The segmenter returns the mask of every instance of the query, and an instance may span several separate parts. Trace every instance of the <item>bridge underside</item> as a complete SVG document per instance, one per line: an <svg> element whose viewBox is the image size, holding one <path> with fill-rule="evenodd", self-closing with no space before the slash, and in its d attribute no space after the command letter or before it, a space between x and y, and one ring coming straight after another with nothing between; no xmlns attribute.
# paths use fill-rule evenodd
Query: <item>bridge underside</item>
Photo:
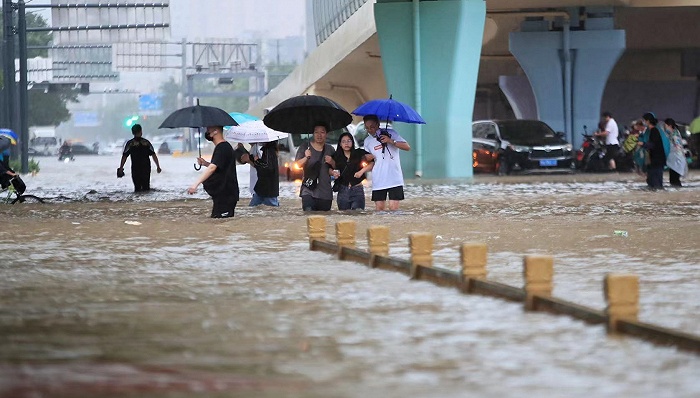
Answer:
<svg viewBox="0 0 700 398"><path fill-rule="evenodd" d="M698 112L700 61L700 46L696 43L700 34L700 1L546 1L528 0L524 1L489 1L487 7L472 119L548 118L549 124L556 124L557 117L543 116L545 108L538 102L535 84L511 50L510 32L521 32L525 21L550 20L558 13L571 10L551 3L585 6L614 5L613 22L615 30L624 32L624 48L603 84L603 93L598 111L590 110L571 121L571 140L576 143L585 123L590 131L602 110L610 110L621 125L629 125L631 120L650 110L682 122L691 120ZM330 97L351 110L368 99L388 97L387 83L381 50L373 15L375 5L370 0L310 55L308 59L249 112L262 115L264 108L272 107L288 97L305 93L314 93ZM450 136L470 134L469 123L462 129L454 125L448 127ZM470 165L470 148L465 147L460 167ZM564 116L558 126L556 130L563 130ZM410 175L414 169L409 163L406 175ZM412 98L402 99L415 106ZM439 177L451 176L446 170Z"/></svg>

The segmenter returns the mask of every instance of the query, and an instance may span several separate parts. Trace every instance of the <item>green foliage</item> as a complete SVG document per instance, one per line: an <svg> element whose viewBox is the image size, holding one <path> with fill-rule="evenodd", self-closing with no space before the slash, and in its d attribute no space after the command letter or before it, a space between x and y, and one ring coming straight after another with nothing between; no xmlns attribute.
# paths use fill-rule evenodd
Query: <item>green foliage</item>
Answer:
<svg viewBox="0 0 700 398"><path fill-rule="evenodd" d="M281 83L282 79L283 80L296 68L297 64L271 64L267 66L268 76L268 86L269 90L271 90Z"/></svg>
<svg viewBox="0 0 700 398"><path fill-rule="evenodd" d="M180 85L176 83L172 76L168 81L161 84L160 89L163 112L165 113L164 117L171 113L179 108L178 103L178 97L180 93L181 89Z"/></svg>
<svg viewBox="0 0 700 398"><path fill-rule="evenodd" d="M29 126L44 125L51 125L56 126L65 121L69 120L71 116L66 106L67 102L78 102L77 93L68 91L64 92L53 92L45 93L41 90L28 90L28 103L29 107L28 122ZM49 32L27 32L27 47L48 46L52 44L52 34ZM37 13L31 12L26 13L26 22L27 28L33 28L48 27L48 21ZM29 49L27 53L28 58L41 57L48 57L48 49ZM0 87L3 87L3 80L4 76L0 73ZM16 45L16 58L19 54L19 49Z"/></svg>
<svg viewBox="0 0 700 398"><path fill-rule="evenodd" d="M28 90L28 97L29 106L28 123L31 126L46 126L51 125L56 126L65 121L69 120L71 116L66 106L66 102L79 102L76 93L71 91L51 92L45 93L41 90Z"/></svg>
<svg viewBox="0 0 700 398"><path fill-rule="evenodd" d="M33 158L30 158L28 164L28 171L31 173L38 173L40 170L39 162L37 161ZM20 171L21 169L21 163L19 159L13 159L11 160L10 161L10 168L11 168L16 171Z"/></svg>
<svg viewBox="0 0 700 398"><path fill-rule="evenodd" d="M52 36L51 32L27 32L27 47L44 46L49 46L52 42ZM35 28L48 27L48 21L37 13L29 12L26 15L26 24L27 28ZM41 57L48 57L48 49L29 49L27 53L28 58ZM0 23L0 37L4 37L4 26ZM19 49L15 45L15 57L19 57ZM0 75L0 82L2 82L2 75Z"/></svg>
<svg viewBox="0 0 700 398"><path fill-rule="evenodd" d="M52 36L51 32L28 32L27 37L27 47L46 46L52 43ZM26 24L28 28L48 27L47 21L39 14L30 12L26 14ZM28 58L41 57L48 57L48 49L28 49Z"/></svg>

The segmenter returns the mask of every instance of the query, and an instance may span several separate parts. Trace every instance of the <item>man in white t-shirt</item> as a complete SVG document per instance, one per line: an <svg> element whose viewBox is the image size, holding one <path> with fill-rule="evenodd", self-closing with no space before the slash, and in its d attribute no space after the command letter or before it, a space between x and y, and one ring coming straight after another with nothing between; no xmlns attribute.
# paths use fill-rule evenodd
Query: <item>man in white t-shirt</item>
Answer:
<svg viewBox="0 0 700 398"><path fill-rule="evenodd" d="M366 115L364 119L364 125L368 135L364 142L364 148L374 157L374 165L372 169L372 200L375 204L375 210L380 211L385 210L387 195L389 200L389 210L398 210L400 201L404 199L404 193L403 189L404 181L400 161L400 150L409 151L411 146L393 129L379 129L379 118L375 115Z"/></svg>
<svg viewBox="0 0 700 398"><path fill-rule="evenodd" d="M610 171L616 170L615 156L619 153L619 142L618 138L619 134L619 129L617 123L613 118L611 113L606 111L602 115L602 120L605 124L604 129L595 133L595 136L605 138L606 154L604 162L607 161Z"/></svg>

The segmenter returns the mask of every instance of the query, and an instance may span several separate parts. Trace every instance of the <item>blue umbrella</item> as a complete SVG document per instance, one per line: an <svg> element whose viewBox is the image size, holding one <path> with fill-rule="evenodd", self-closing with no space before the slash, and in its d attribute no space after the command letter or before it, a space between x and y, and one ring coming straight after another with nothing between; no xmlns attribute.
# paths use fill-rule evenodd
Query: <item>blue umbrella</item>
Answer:
<svg viewBox="0 0 700 398"><path fill-rule="evenodd" d="M18 137L16 133L12 130L3 128L0 128L0 135L4 136L10 139L11 143L15 145L18 139Z"/></svg>
<svg viewBox="0 0 700 398"><path fill-rule="evenodd" d="M249 114L237 112L230 112L229 115L240 125L247 122L253 121L260 120L259 118ZM231 126L227 126L225 127L229 127Z"/></svg>
<svg viewBox="0 0 700 398"><path fill-rule="evenodd" d="M361 105L352 112L354 114L360 116L373 115L377 115L380 119L395 122L401 122L419 124L426 124L425 120L412 108L408 105L395 100L394 101L391 95L389 99L377 99L369 101Z"/></svg>

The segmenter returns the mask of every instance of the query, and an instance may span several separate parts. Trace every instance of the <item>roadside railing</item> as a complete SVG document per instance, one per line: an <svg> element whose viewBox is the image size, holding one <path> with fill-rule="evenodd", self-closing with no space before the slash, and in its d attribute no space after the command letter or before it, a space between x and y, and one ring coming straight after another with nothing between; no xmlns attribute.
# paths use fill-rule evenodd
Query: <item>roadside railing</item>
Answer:
<svg viewBox="0 0 700 398"><path fill-rule="evenodd" d="M544 311L554 314L567 315L591 324L605 324L608 333L629 335L664 345L672 345L682 349L700 353L700 337L686 333L638 321L639 303L639 276L628 274L607 274L603 281L604 294L607 305L602 311L557 298L552 296L554 265L554 257L547 255L525 255L523 263L524 286L520 288L493 281L487 279L487 245L479 243L463 243L460 248L461 272L433 267L433 255L434 235L429 233L412 233L408 234L411 261L389 257L389 228L385 226L373 226L367 229L368 252L356 249L356 223L352 221L338 221L335 226L336 242L326 241L326 218L322 216L308 216L307 223L310 249L336 255L341 260L358 262L369 267L400 272L415 280L428 281L440 286L456 288L462 293L488 295L516 302L523 302L526 311Z"/></svg>

